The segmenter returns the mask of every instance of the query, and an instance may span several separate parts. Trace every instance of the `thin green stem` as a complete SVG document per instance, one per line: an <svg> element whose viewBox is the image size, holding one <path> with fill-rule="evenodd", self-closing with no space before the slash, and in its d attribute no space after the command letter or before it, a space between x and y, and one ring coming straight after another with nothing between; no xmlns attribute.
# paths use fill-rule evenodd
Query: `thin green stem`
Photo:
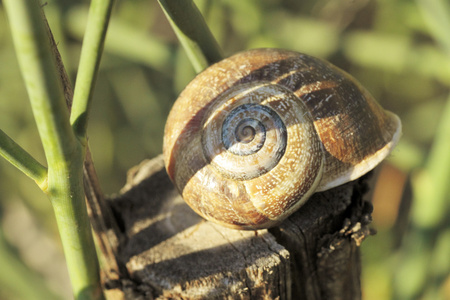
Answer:
<svg viewBox="0 0 450 300"><path fill-rule="evenodd" d="M0 155L2 156L26 175L35 181L40 188L44 191L46 191L48 186L47 177L47 169L42 165L20 146L5 133L0 129Z"/></svg>
<svg viewBox="0 0 450 300"><path fill-rule="evenodd" d="M420 227L426 229L437 227L446 220L450 209L450 204L448 200L450 195L450 190L449 186L450 178L450 109L450 95L449 95L438 127L434 139L424 170L422 172L415 182L416 184L416 196L413 208L413 221Z"/></svg>
<svg viewBox="0 0 450 300"><path fill-rule="evenodd" d="M50 48L48 35L42 19L41 9L37 0L6 0L4 4L8 15L17 56L28 93L49 166L55 165L63 161L67 161L67 154L72 153L77 147L77 141L72 138L73 134L68 121L68 113L65 102L61 83L56 70L55 61Z"/></svg>
<svg viewBox="0 0 450 300"><path fill-rule="evenodd" d="M48 164L48 188L46 192L53 206L66 259L75 299L103 299L99 278L99 269L84 197L83 176L84 147L79 143L69 123L69 114L66 106L61 79L58 72L50 44L49 34L44 22L44 17L38 0L3 0L8 17L18 60L29 96L32 108Z"/></svg>
<svg viewBox="0 0 450 300"><path fill-rule="evenodd" d="M75 86L73 103L70 122L77 137L85 144L87 125L93 91L100 62L109 21L114 0L93 0L90 7L88 21L84 38L83 43L77 77Z"/></svg>
<svg viewBox="0 0 450 300"><path fill-rule="evenodd" d="M450 207L447 200L450 194L448 182L450 182L450 115L450 93L441 118L425 167L425 171L431 184L426 189L426 196L418 200L420 207L416 210L415 221L420 223L425 227L435 226L443 221ZM442 46L446 51L448 57L450 60L450 36L447 31L450 27L450 6L448 1L440 0L418 0L418 4L429 26L431 32L434 37Z"/></svg>
<svg viewBox="0 0 450 300"><path fill-rule="evenodd" d="M450 138L450 93L433 141L432 147L423 170L421 174L415 179L415 187L416 197L413 209L413 222L422 229L428 229L436 226L444 220L447 212L450 207L447 200L450 194L450 189L448 183L450 179ZM429 27L430 33L436 40L446 51L448 58L450 58L450 36L447 29L450 28L450 6L448 1L438 0L417 0L417 3Z"/></svg>
<svg viewBox="0 0 450 300"><path fill-rule="evenodd" d="M170 61L173 57L173 51L169 45L153 35L149 35L146 29L138 29L117 17L112 14L108 27L108 36L104 45L105 52L109 52L140 64L146 65L162 73L168 73L168 66ZM86 30L89 11L83 7L78 8L71 8L69 13L65 15L65 25L71 36L77 39L83 39Z"/></svg>
<svg viewBox="0 0 450 300"><path fill-rule="evenodd" d="M428 288L437 291L445 278L440 272L436 272L436 265L447 274L450 269L450 264L445 260L439 261L435 258L440 256L436 250L436 244L448 234L446 228L447 217L450 210L450 204L448 200L450 195L450 189L448 183L450 179L450 142L449 138L450 134L450 94L439 124L431 150L424 168L413 179L414 197L410 230L404 238L400 264L395 270L394 287L396 298L411 299L418 297ZM446 251L448 256L448 248Z"/></svg>
<svg viewBox="0 0 450 300"><path fill-rule="evenodd" d="M223 56L217 42L213 36L200 12L192 0L158 0L158 1L175 32L179 40L186 52L197 74L210 65L221 60Z"/></svg>
<svg viewBox="0 0 450 300"><path fill-rule="evenodd" d="M433 300L439 292L450 269L448 258L449 248L448 214L450 210L450 189L449 185L450 179L450 95L449 93L433 142L432 146L423 169L414 176L413 181L414 197L410 228L403 240L399 264L395 271L393 284L394 290L394 297L400 299L409 299L424 298L434 293ZM430 32L450 57L450 37L447 32L450 27L450 7L446 1L438 0L417 0L418 5L429 26Z"/></svg>

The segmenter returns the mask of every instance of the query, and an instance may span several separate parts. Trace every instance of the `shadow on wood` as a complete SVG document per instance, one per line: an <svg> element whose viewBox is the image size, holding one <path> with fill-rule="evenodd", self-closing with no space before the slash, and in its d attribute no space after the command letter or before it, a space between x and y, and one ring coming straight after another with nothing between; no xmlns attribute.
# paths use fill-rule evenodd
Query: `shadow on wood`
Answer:
<svg viewBox="0 0 450 300"><path fill-rule="evenodd" d="M277 227L268 230L242 231L225 228L202 219L185 204L167 176L161 156L142 163L130 171L126 185L118 196L108 201L119 229L117 240L120 242L114 252L121 271L118 279L105 279L105 289L116 290L114 298L137 299L329 299L361 299L359 247L363 239L372 232L369 228L371 204L362 197L366 193L368 176L329 191L315 194L301 209Z"/></svg>
<svg viewBox="0 0 450 300"><path fill-rule="evenodd" d="M269 230L241 231L225 228L202 219L193 212L183 201L167 176L161 156L144 162L130 171L126 185L118 196L105 201L99 185L88 149L85 164L85 188L89 214L101 257L103 286L108 299L301 299L315 300L322 299L361 299L359 246L363 239L372 233L368 226L371 220L371 203L363 198L367 191L367 182L370 175L325 192L314 194L308 202L279 226ZM49 28L50 41L64 86L67 104L70 111L72 97L72 90L54 41Z"/></svg>

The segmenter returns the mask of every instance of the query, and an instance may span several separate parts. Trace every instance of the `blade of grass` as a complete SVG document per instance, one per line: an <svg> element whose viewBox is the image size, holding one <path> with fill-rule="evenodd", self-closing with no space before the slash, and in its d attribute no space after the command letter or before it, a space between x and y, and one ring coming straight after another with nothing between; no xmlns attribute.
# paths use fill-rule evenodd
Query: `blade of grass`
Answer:
<svg viewBox="0 0 450 300"><path fill-rule="evenodd" d="M177 36L179 40L186 52L197 74L210 65L221 60L222 58L222 52L217 42L210 31L203 17L193 1L191 0L158 0L158 1Z"/></svg>
<svg viewBox="0 0 450 300"><path fill-rule="evenodd" d="M0 129L0 155L4 157L8 161L26 175L35 181L40 188L44 191L47 189L47 169L42 165L20 146L5 133Z"/></svg>
<svg viewBox="0 0 450 300"><path fill-rule="evenodd" d="M450 180L450 94L449 94L434 138L432 146L423 169L414 176L413 181L414 199L412 209L410 230L405 237L400 253L401 257L394 273L394 297L400 299L430 298L435 299L444 285L445 280L450 270L450 264L447 258L450 250L448 246L448 214L450 210L450 188L448 184ZM447 32L450 27L450 7L444 0L417 0L417 4L429 26L430 32L445 51L450 59L450 37ZM441 256L437 249L445 254Z"/></svg>
<svg viewBox="0 0 450 300"><path fill-rule="evenodd" d="M449 181L450 183L450 115L450 95L449 95L437 130L434 139L425 167L414 182L416 186L415 188L416 194L412 218L414 223L421 228L425 229L436 228L445 221L448 215L450 206L449 200L450 192Z"/></svg>
<svg viewBox="0 0 450 300"><path fill-rule="evenodd" d="M3 0L7 14L19 64L29 96L33 112L43 146L48 166L48 188L46 192L53 206L66 259L75 299L103 299L99 276L98 263L85 203L83 184L83 173L84 149L75 136L69 122L69 116L65 101L62 84L56 65L56 61L50 46L49 33L45 25L43 13L38 0Z"/></svg>
<svg viewBox="0 0 450 300"><path fill-rule="evenodd" d="M436 261L436 245L447 235L448 221L447 217L450 211L450 205L449 201L450 189L448 184L450 180L450 142L449 138L450 134L450 94L447 102L426 163L424 169L414 176L413 184L414 194L414 200L412 208L411 224L408 234L404 237L399 264L395 269L394 282L394 289L395 297L401 299L410 299L419 298L427 290L437 292L441 287L446 277L441 274L450 272L450 265L448 260ZM436 272L436 266L445 272ZM447 256L450 249L446 249Z"/></svg>
<svg viewBox="0 0 450 300"><path fill-rule="evenodd" d="M434 36L434 37L441 45L446 51L446 52L450 57L450 38L449 34L450 22L450 5L448 1L444 0L416 0L417 3L429 27L431 32Z"/></svg>
<svg viewBox="0 0 450 300"><path fill-rule="evenodd" d="M82 47L78 73L76 80L72 109L70 118L70 122L76 135L85 146L86 142L86 133L92 95L103 50L105 39L114 0L92 0L90 7L88 21Z"/></svg>

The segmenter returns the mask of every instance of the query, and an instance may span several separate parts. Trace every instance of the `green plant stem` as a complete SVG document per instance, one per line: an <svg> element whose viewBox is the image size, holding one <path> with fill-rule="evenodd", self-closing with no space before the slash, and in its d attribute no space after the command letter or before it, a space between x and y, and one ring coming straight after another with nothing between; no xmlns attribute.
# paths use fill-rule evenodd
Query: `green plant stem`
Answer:
<svg viewBox="0 0 450 300"><path fill-rule="evenodd" d="M154 35L149 35L145 29L138 29L117 17L112 14L108 27L108 37L105 41L104 51L121 56L128 60L143 64L160 72L169 74L168 66L174 54L172 48ZM89 14L88 10L83 6L71 8L69 12L65 15L66 24L66 29L70 32L71 36L77 39L83 39L87 25L87 21Z"/></svg>
<svg viewBox="0 0 450 300"><path fill-rule="evenodd" d="M98 263L85 203L83 184L83 171L84 149L75 136L70 125L68 112L64 97L61 79L58 73L50 46L49 34L45 26L40 4L37 0L3 0L8 17L18 60L29 96L32 108L48 164L48 187L46 192L53 206L66 259L75 299L103 299L99 278L99 272Z"/></svg>
<svg viewBox="0 0 450 300"><path fill-rule="evenodd" d="M450 110L450 93L438 126L431 150L428 157L424 170L423 180L419 182L420 193L417 198L415 206L418 208L413 211L413 220L422 227L434 227L441 223L445 218L450 206L449 202L450 190L448 183L450 182ZM450 6L448 1L442 0L418 0L417 2L434 38L446 51L448 60L450 57L450 36L447 31L450 27Z"/></svg>
<svg viewBox="0 0 450 300"><path fill-rule="evenodd" d="M82 47L80 60L75 87L71 116L70 121L75 133L82 143L85 145L87 125L93 91L100 62L109 21L114 0L92 0L90 7L88 21Z"/></svg>
<svg viewBox="0 0 450 300"><path fill-rule="evenodd" d="M414 201L412 206L411 223L408 231L402 241L402 246L399 252L399 259L394 271L393 290L395 299L441 299L436 297L425 298L424 293L437 293L450 271L450 260L448 259L450 251L450 234L448 216L450 212L450 189L449 185L450 179L450 95L449 95L429 154L424 168L415 174L413 180Z"/></svg>
<svg viewBox="0 0 450 300"><path fill-rule="evenodd" d="M394 279L394 298L399 299L439 299L437 295L450 271L450 260L448 259L450 251L450 236L448 216L450 212L450 151L450 94L449 94L438 125L432 146L423 169L414 174L413 181L414 200L413 202L410 228L404 238L399 263L395 270ZM450 37L447 32L450 27L450 8L448 1L438 0L417 0L418 5L424 17L429 26L430 32L445 51L450 59Z"/></svg>
<svg viewBox="0 0 450 300"><path fill-rule="evenodd" d="M47 188L47 169L42 165L20 146L5 133L0 129L0 155L2 156L21 171L36 182L36 183L44 192Z"/></svg>
<svg viewBox="0 0 450 300"><path fill-rule="evenodd" d="M450 95L449 95L435 135L434 140L423 171L419 174L414 182L416 195L415 202L413 208L413 222L418 226L424 229L428 229L438 227L441 223L445 221L450 209L449 196L450 198L450 186L449 188L450 177Z"/></svg>
<svg viewBox="0 0 450 300"><path fill-rule="evenodd" d="M449 238L447 217L450 212L450 205L449 201L450 191L449 185L450 179L450 99L449 95L425 167L413 179L414 195L414 200L412 208L411 226L409 231L404 238L401 255L400 265L395 269L394 284L395 299L416 299L427 289L437 291L450 270L450 261L446 259L438 260L442 256L438 252L446 252L445 256L448 257L450 241L443 245L448 248L443 251L438 250L436 246L439 242Z"/></svg>
<svg viewBox="0 0 450 300"><path fill-rule="evenodd" d="M191 0L158 0L158 1L175 32L179 40L186 52L197 74L210 65L221 60L223 57L219 46L209 29L203 17L193 1Z"/></svg>

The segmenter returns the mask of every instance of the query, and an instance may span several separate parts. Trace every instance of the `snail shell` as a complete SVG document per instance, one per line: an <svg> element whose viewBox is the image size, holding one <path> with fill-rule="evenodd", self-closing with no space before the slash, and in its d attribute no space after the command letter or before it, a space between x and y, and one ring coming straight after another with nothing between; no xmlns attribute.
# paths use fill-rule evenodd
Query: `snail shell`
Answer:
<svg viewBox="0 0 450 300"><path fill-rule="evenodd" d="M163 151L167 172L187 203L203 217L229 227L241 229L256 229L274 226L300 207L314 192L323 191L355 179L370 171L390 153L400 137L401 123L397 116L381 108L367 91L352 77L329 63L307 55L279 49L258 49L239 53L215 64L203 71L186 87L173 106L166 124Z"/></svg>

